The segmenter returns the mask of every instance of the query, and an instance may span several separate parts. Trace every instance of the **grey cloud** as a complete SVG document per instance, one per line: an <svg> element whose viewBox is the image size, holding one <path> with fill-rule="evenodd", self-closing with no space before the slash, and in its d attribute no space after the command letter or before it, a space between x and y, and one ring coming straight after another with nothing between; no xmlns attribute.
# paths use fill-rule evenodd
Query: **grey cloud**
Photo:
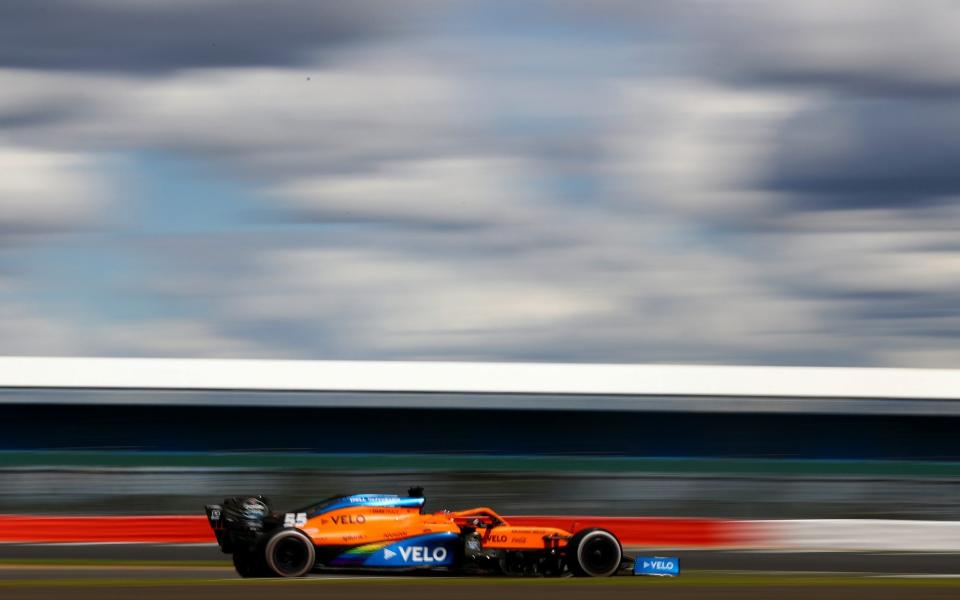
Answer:
<svg viewBox="0 0 960 600"><path fill-rule="evenodd" d="M713 65L713 73L722 75L722 79L736 85L755 85L823 89L835 91L848 96L889 97L904 97L936 99L951 99L960 95L960 78L912 78L892 68L889 73L863 72L853 65L844 70L811 64L778 64L772 60L763 61L751 59L740 62ZM763 53L758 47L757 54Z"/></svg>
<svg viewBox="0 0 960 600"><path fill-rule="evenodd" d="M960 40L955 33L960 20L960 5L940 0L848 0L841 3L825 0L786 4L751 0L718 3L682 4L676 9L676 19L702 46L701 58L705 75L723 78L734 83L775 86L808 86L855 96L931 97L954 96L960 92L960 71L954 58L960 49Z"/></svg>
<svg viewBox="0 0 960 600"><path fill-rule="evenodd" d="M318 51L387 33L408 13L416 10L422 3L405 3L402 11L376 0L353 0L341 3L306 0L274 0L267 2L248 0L169 0L161 2L143 2L112 0L8 0L0 4L0 66L37 69L116 71L139 73L159 72L184 68L302 64L315 60Z"/></svg>
<svg viewBox="0 0 960 600"><path fill-rule="evenodd" d="M22 106L6 110L0 109L0 130L29 129L54 126L56 124L81 117L84 113L84 109L76 103L70 103L63 101L42 102L38 105Z"/></svg>
<svg viewBox="0 0 960 600"><path fill-rule="evenodd" d="M707 23L708 34L702 38L706 51L701 54L701 74L736 85L758 85L772 87L819 89L850 96L932 98L955 98L960 92L960 72L952 58L960 47L954 43L946 45L937 40L929 40L922 23L914 23L912 31L890 32L876 31L874 39L862 39L875 25L867 19L859 23L822 23L816 28L792 30L787 15L774 27L768 22L733 22L717 32ZM847 35L854 38L847 47L837 51L838 40L823 40L823 31L832 36ZM901 35L918 41L909 48L892 40ZM915 45L928 47L925 52L911 52Z"/></svg>
<svg viewBox="0 0 960 600"><path fill-rule="evenodd" d="M770 172L765 184L769 188L790 193L795 205L802 208L835 209L858 208L915 207L956 201L952 196L960 195L960 109L954 103L881 100L844 100L829 103L789 120L780 133L780 141L771 160Z"/></svg>
<svg viewBox="0 0 960 600"><path fill-rule="evenodd" d="M681 0L666 3L638 2L631 0L594 0L590 2L562 2L566 17L598 26L616 34L658 40L689 60L690 74L738 85L815 88L854 96L939 97L960 95L960 68L954 58L960 50L960 38L955 34L960 22L960 4L947 0L822 0L788 3L759 0L727 0L716 2Z"/></svg>
<svg viewBox="0 0 960 600"><path fill-rule="evenodd" d="M0 164L6 169L0 181L0 236L6 232L19 234L64 231L94 226L104 208L108 203L109 187L96 169L96 162L87 156L78 154L45 152L0 145Z"/></svg>
<svg viewBox="0 0 960 600"><path fill-rule="evenodd" d="M533 36L507 49L489 23L471 36L383 42L383 35L417 20L380 4L281 2L63 2L0 5L0 65L30 67L2 71L4 142L35 151L115 154L157 148L218 168L217 175L241 181L264 201L264 214L294 214L305 225L183 236L116 236L116 253L141 266L120 275L124 286L179 314L145 316L142 325L101 328L97 319L49 319L37 313L36 338L24 342L16 305L0 318L4 351L328 358L409 358L824 364L942 365L957 358L942 332L956 332L958 214L946 209L959 188L960 112L945 99L923 98L918 85L952 86L949 62L935 61L911 74L898 50L869 35L850 54L839 51L813 27L791 36L767 24L787 22L793 6L777 5L787 18L764 13L734 20L688 3L682 29L676 8L632 11L631 18L664 25L663 36L681 48L653 74L616 61L624 49L606 52L608 31L634 28L608 7L605 28L591 36ZM13 209L15 229L78 220L56 202L84 187L60 157L29 180L39 188ZM317 70L315 52L360 42ZM836 25L842 33L869 32L856 14ZM436 161L476 159L474 168L444 171ZM72 12L84 14L85 31L56 24ZM595 4L582 2L575 12L589 30ZM24 288L48 284L43 273L23 277ZM193 67L286 66L306 60L305 69ZM270 193L280 188L303 202L290 205ZM630 46L640 62L650 58L642 41ZM662 32L639 26L634 41ZM77 201L73 214L97 214ZM114 295L104 312L128 300ZM531 60L514 70L520 50ZM9 23L17 10L22 33Z"/></svg>

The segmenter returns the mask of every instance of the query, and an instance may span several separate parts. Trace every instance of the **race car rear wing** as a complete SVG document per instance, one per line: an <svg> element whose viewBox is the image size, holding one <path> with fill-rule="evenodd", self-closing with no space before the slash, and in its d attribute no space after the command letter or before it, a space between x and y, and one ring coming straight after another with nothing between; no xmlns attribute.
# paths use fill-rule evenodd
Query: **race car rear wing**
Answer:
<svg viewBox="0 0 960 600"><path fill-rule="evenodd" d="M235 546L254 543L265 530L272 529L280 526L279 515L271 513L268 499L261 495L256 496L242 496L226 498L221 504L205 505L205 511L209 523L223 552L232 553Z"/></svg>
<svg viewBox="0 0 960 600"><path fill-rule="evenodd" d="M223 552L228 553L232 551L230 538L225 523L222 505L205 505L205 512L211 527L216 537L218 544Z"/></svg>

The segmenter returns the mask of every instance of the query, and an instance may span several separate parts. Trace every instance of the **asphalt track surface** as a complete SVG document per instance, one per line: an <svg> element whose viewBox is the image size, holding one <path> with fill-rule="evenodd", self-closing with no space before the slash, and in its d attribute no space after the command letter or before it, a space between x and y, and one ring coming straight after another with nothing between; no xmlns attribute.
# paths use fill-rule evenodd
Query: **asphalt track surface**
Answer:
<svg viewBox="0 0 960 600"><path fill-rule="evenodd" d="M683 573L679 578L618 577L600 580L437 576L325 574L294 580L244 580L237 577L223 555L209 546L158 546L120 544L112 545L0 545L0 599L70 598L83 600L133 598L140 600L165 599L278 599L321 598L423 600L438 598L517 600L584 598L620 599L625 598L682 599L693 598L814 598L828 600L835 598L960 598L960 554L832 553L774 553L711 551L658 551L657 555L680 556Z"/></svg>

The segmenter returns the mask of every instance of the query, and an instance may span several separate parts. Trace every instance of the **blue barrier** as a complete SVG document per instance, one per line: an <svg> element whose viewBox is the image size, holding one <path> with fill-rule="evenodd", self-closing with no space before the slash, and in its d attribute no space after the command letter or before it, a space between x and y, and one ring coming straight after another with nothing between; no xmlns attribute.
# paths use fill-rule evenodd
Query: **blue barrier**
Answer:
<svg viewBox="0 0 960 600"><path fill-rule="evenodd" d="M788 414L632 412L500 411L462 410L227 407L34 405L9 404L0 406L0 450L107 449L154 451L271 451L402 454L419 453L534 455L605 455L673 458L757 458L960 461L960 446L956 442L959 418Z"/></svg>

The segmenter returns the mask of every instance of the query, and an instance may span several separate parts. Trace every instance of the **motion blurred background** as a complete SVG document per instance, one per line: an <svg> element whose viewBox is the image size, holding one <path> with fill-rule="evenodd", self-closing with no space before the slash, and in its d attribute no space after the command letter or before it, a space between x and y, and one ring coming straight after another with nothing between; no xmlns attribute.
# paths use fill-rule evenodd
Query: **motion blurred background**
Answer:
<svg viewBox="0 0 960 600"><path fill-rule="evenodd" d="M215 0L7 0L0 4L0 355L707 364L956 368L960 352L960 5L947 1L667 2L528 0L469 2L358 0L347 2ZM795 409L789 413L676 411L666 402L654 412L485 410L481 398L473 410L418 409L279 408L270 393L227 413L186 394L177 405L150 402L143 392L82 392L0 391L0 513L191 513L227 494L266 492L286 507L341 491L401 491L411 484L425 485L434 507L482 501L510 513L713 516L747 518L960 518L960 455L953 412L913 413L907 400L892 415ZM312 434L289 435L307 421L320 424Z"/></svg>

